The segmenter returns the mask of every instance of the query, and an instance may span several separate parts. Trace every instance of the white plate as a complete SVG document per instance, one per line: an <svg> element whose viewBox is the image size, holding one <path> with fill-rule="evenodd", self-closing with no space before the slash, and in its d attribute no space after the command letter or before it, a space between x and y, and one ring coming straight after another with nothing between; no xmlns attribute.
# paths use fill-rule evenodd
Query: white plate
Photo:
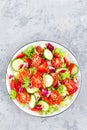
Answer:
<svg viewBox="0 0 87 130"><path fill-rule="evenodd" d="M68 108L70 107L68 106L72 106L71 105L75 100L78 94L80 89L81 79L81 73L79 69L78 78L79 84L78 85L79 89L78 90L73 97L70 104L66 107L61 107L60 110L49 115L39 115L38 113L31 111L28 107L24 108L15 100L12 101L20 108L20 109L29 114L36 116L46 117L47 116L52 116L60 113L64 111ZM68 56L68 60L69 59L74 63L76 63L79 67L77 60L76 59L70 51L61 45L57 43L49 41L39 41L31 43L30 43L26 45L17 51L14 56L13 56L11 60L13 59L20 53L24 50L26 49L31 45L42 45L42 46L47 43L51 43L51 44L55 46L53 47L58 47L64 50L64 51L68 51L69 52ZM9 81L7 77L8 77L8 75L12 73L10 66L10 62L7 69L6 78L6 83L8 92L9 94L11 90L10 89Z"/></svg>

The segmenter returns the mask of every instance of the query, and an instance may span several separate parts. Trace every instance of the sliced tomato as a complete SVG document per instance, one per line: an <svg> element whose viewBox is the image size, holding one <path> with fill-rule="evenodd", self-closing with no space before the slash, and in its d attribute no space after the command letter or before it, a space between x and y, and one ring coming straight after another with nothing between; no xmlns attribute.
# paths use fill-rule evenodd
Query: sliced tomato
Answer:
<svg viewBox="0 0 87 130"><path fill-rule="evenodd" d="M31 110L37 112L39 112L42 111L36 108L31 108Z"/></svg>
<svg viewBox="0 0 87 130"><path fill-rule="evenodd" d="M20 72L18 78L21 83L23 83L24 82L23 78L26 77L31 77L30 71L28 70L24 70Z"/></svg>
<svg viewBox="0 0 87 130"><path fill-rule="evenodd" d="M72 74L73 70L75 66L76 65L72 63L72 64L69 65L70 74Z"/></svg>
<svg viewBox="0 0 87 130"><path fill-rule="evenodd" d="M28 67L30 67L31 63L32 60L26 57L24 60L27 64L28 62Z"/></svg>
<svg viewBox="0 0 87 130"><path fill-rule="evenodd" d="M22 93L18 93L17 96L18 103L19 102L24 104L28 104L30 100L31 96L30 98L29 92L28 94L26 91Z"/></svg>
<svg viewBox="0 0 87 130"><path fill-rule="evenodd" d="M46 60L43 60L41 65L38 67L38 71L42 73L47 73L48 71L48 65Z"/></svg>
<svg viewBox="0 0 87 130"><path fill-rule="evenodd" d="M40 73L37 73L31 77L31 82L32 86L39 88L42 88L43 86L43 77L42 79L41 75L38 74Z"/></svg>
<svg viewBox="0 0 87 130"><path fill-rule="evenodd" d="M53 105L54 105L53 101L52 101L47 97L43 97L43 100L47 102L48 104Z"/></svg>
<svg viewBox="0 0 87 130"><path fill-rule="evenodd" d="M70 63L69 60L65 57L64 56L64 61L67 67L71 64Z"/></svg>
<svg viewBox="0 0 87 130"><path fill-rule="evenodd" d="M78 66L76 64L72 63L69 65L70 74L73 75L78 73Z"/></svg>
<svg viewBox="0 0 87 130"><path fill-rule="evenodd" d="M22 84L18 79L16 83L16 88L15 88L17 92L24 92L25 90L26 89L22 88Z"/></svg>
<svg viewBox="0 0 87 130"><path fill-rule="evenodd" d="M40 46L36 46L36 51L40 54L42 54L43 51L41 47Z"/></svg>
<svg viewBox="0 0 87 130"><path fill-rule="evenodd" d="M40 66L42 59L38 54L34 54L33 58L32 56L32 61L31 65L32 67L36 67Z"/></svg>
<svg viewBox="0 0 87 130"><path fill-rule="evenodd" d="M18 58L24 58L26 55L23 53L19 54L15 57Z"/></svg>
<svg viewBox="0 0 87 130"><path fill-rule="evenodd" d="M50 92L52 93L48 96L50 97L44 97L44 99L47 103L51 105L60 104L63 99L61 95L59 94L57 90L54 90Z"/></svg>
<svg viewBox="0 0 87 130"><path fill-rule="evenodd" d="M60 55L55 53L53 55L55 56L53 57L60 58Z"/></svg>
<svg viewBox="0 0 87 130"><path fill-rule="evenodd" d="M57 90L53 90L50 95L49 98L52 103L53 101L53 104L60 104L60 103L63 99L60 94L59 94Z"/></svg>
<svg viewBox="0 0 87 130"><path fill-rule="evenodd" d="M58 83L58 74L54 73L50 74L53 76L54 80L53 86L56 86Z"/></svg>
<svg viewBox="0 0 87 130"><path fill-rule="evenodd" d="M61 82L66 86L69 93L69 95L74 94L78 89L78 87L75 82L70 79L66 79Z"/></svg>
<svg viewBox="0 0 87 130"><path fill-rule="evenodd" d="M10 87L12 91L13 90L16 88L16 80L12 79L10 83Z"/></svg>
<svg viewBox="0 0 87 130"><path fill-rule="evenodd" d="M52 62L52 66L56 68L60 68L62 66L62 62L60 58L55 58L57 57L53 58L51 64Z"/></svg>

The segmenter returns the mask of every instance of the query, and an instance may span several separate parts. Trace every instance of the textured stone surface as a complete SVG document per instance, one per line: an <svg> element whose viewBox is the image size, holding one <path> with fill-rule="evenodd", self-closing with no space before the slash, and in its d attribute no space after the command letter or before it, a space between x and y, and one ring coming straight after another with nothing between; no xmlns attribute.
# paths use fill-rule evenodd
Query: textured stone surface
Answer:
<svg viewBox="0 0 87 130"><path fill-rule="evenodd" d="M41 129L48 130L87 130L87 0L33 0L0 0L0 129L3 130L36 130L34 129L41 130ZM76 56L81 68L82 74L82 88L78 97L74 104L66 111L59 115L53 116L55 117L45 118L41 118L28 115L19 109L10 99L7 92L5 81L5 77L7 66L9 61L12 56L16 51L18 49L24 45L29 42L35 41L36 40L50 40L61 43L63 45L71 50L75 55Z"/></svg>

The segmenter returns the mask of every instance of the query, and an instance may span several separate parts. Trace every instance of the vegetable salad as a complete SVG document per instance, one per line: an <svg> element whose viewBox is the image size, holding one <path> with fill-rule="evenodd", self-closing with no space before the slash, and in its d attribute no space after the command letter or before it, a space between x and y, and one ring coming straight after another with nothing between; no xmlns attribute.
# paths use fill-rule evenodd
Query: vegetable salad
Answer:
<svg viewBox="0 0 87 130"><path fill-rule="evenodd" d="M78 90L78 79L77 81L79 69L78 65L77 65L68 59L67 52L64 52L61 48L57 48L52 45L53 44L47 43L42 47L41 45L37 45L33 46L34 45L29 46L27 49L22 51L22 52L15 56L14 60L13 58L10 64L12 72L13 73L8 75L8 79L10 84L10 97L12 100L16 100L18 103L24 107L28 107L29 109L30 110L42 115L48 115L55 112L60 110L60 107L65 107L69 105L72 100L72 98L76 93Z"/></svg>

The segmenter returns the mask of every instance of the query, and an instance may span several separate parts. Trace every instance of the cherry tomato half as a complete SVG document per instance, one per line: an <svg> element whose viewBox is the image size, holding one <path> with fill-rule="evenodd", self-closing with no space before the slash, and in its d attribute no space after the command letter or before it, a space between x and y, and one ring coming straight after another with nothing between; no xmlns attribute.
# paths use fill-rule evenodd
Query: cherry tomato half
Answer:
<svg viewBox="0 0 87 130"><path fill-rule="evenodd" d="M54 80L53 86L56 86L58 83L58 74L54 73L50 74L53 76Z"/></svg>
<svg viewBox="0 0 87 130"><path fill-rule="evenodd" d="M43 77L42 79L41 75L38 74L40 73L37 73L31 77L31 82L32 86L39 88L42 88L43 84Z"/></svg>
<svg viewBox="0 0 87 130"><path fill-rule="evenodd" d="M57 90L54 90L50 92L52 93L48 96L50 97L43 97L46 102L49 102L47 103L51 105L60 104L63 99L60 94L59 94Z"/></svg>
<svg viewBox="0 0 87 130"><path fill-rule="evenodd" d="M31 66L34 67L38 67L41 63L42 58L37 54L34 54L33 58L32 56L32 61Z"/></svg>
<svg viewBox="0 0 87 130"><path fill-rule="evenodd" d="M38 68L38 71L42 73L47 73L48 71L48 65L46 60L43 60L41 64Z"/></svg>
<svg viewBox="0 0 87 130"><path fill-rule="evenodd" d="M36 49L39 54L42 54L43 51L41 47L40 46L36 46Z"/></svg>
<svg viewBox="0 0 87 130"><path fill-rule="evenodd" d="M70 79L66 79L62 81L63 85L64 83L65 85L66 86L70 96L72 94L75 93L78 89L78 87L75 82Z"/></svg>
<svg viewBox="0 0 87 130"><path fill-rule="evenodd" d="M21 93L23 92L17 94L17 98L18 102L25 104L28 104L30 100L30 96L28 92L27 94L26 90L25 92Z"/></svg>
<svg viewBox="0 0 87 130"><path fill-rule="evenodd" d="M31 77L31 75L29 71L30 70L24 70L19 73L19 77L18 78L21 83L25 82L24 81L23 78L26 77Z"/></svg>
<svg viewBox="0 0 87 130"><path fill-rule="evenodd" d="M12 91L13 90L16 88L16 80L12 79L10 83L10 87Z"/></svg>
<svg viewBox="0 0 87 130"><path fill-rule="evenodd" d="M60 58L55 58L57 57L53 58L51 64L52 62L52 66L56 68L60 68L62 66L62 62Z"/></svg>

